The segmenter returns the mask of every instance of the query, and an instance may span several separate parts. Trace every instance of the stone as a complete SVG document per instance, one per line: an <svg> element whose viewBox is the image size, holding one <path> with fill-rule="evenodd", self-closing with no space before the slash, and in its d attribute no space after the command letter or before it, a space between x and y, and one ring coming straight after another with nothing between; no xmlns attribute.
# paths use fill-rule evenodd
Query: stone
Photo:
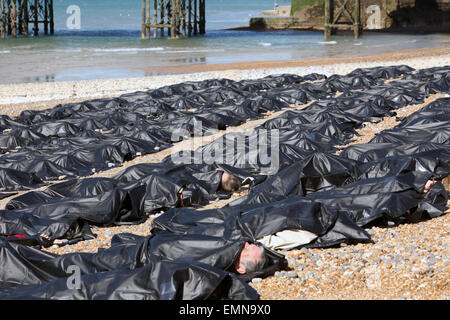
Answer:
<svg viewBox="0 0 450 320"><path fill-rule="evenodd" d="M412 254L411 253L410 258L415 259L419 257L420 255L420 254L416 252Z"/></svg>
<svg viewBox="0 0 450 320"><path fill-rule="evenodd" d="M345 271L343 275L347 277L350 276L354 275L353 274L353 272L349 271Z"/></svg>
<svg viewBox="0 0 450 320"><path fill-rule="evenodd" d="M379 278L375 276L369 276L366 280L365 282L366 286L369 290L375 290L381 287Z"/></svg>
<svg viewBox="0 0 450 320"><path fill-rule="evenodd" d="M282 272L278 271L277 270L274 274L275 277L282 277Z"/></svg>
<svg viewBox="0 0 450 320"><path fill-rule="evenodd" d="M300 251L301 252L305 254L309 254L310 253L308 249L306 248L301 248Z"/></svg>
<svg viewBox="0 0 450 320"><path fill-rule="evenodd" d="M409 252L412 253L416 251L417 249L417 247L415 246L410 246L408 249Z"/></svg>

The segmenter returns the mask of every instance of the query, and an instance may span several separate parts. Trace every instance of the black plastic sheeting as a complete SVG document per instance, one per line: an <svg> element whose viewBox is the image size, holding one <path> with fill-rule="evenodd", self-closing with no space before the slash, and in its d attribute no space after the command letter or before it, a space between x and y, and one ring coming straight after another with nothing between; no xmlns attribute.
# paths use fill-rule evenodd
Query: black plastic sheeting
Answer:
<svg viewBox="0 0 450 320"><path fill-rule="evenodd" d="M319 236L306 246L318 248L372 241L365 228L393 221L397 223L408 222L411 214L432 218L444 213L449 195L439 181L425 194L422 190L429 179L440 179L450 174L449 120L448 116L449 98L439 99L404 119L393 129L383 131L367 144L353 145L334 155L340 145L346 145L364 123L379 121L405 105L422 103L429 94L450 91L448 67L416 71L406 66L358 69L346 76L334 76L312 83L299 83L304 81L322 79L317 75L302 77L287 75L239 82L240 90L232 80L214 80L166 87L146 93L138 93L122 96L123 100L147 96L159 101L163 118L172 120L180 117L180 109L192 108L212 98L219 105L233 100L241 111L258 113L279 110L290 104L318 100L302 110L289 111L265 123L244 138L257 143L264 130L277 129L279 134L279 171L266 177L267 164L258 150L243 162L241 153L225 148L227 143L219 139L187 155L187 159L201 161L196 165L177 165L171 157L159 164L144 164L133 166L112 178L75 179L49 187L46 191L28 193L13 199L0 214L0 234L7 236L0 240L1 259L0 298L5 299L257 299L259 294L245 282L256 276L265 277L287 266L283 255L265 247L269 262L262 271L243 276L235 274L230 268L246 242L254 242L262 237L284 230L306 230ZM152 221L152 236L144 237L126 234L113 236L111 247L94 254L79 253L57 256L26 245L49 245L42 233L54 240L60 238L75 240L92 237L89 224L104 225L141 222L150 213L162 211L166 211ZM192 191L192 198L209 200L220 197L216 192L221 173L217 168L236 174L243 183L248 176L253 180L249 194L220 209L198 211L193 208L177 208L173 193L183 186ZM77 266L81 274L79 291L69 288L70 266ZM201 162L214 150L224 150L223 164ZM267 104L259 97L267 96L269 100L279 96L286 100ZM2 118L0 124L22 121ZM191 201L191 207L204 205L201 201ZM226 134L226 139L233 139L241 133ZM121 103L116 99L101 108ZM384 79L403 78L385 84ZM212 90L213 86L222 86L223 90ZM337 92L343 92L339 97L331 98ZM46 117L36 115L38 122ZM263 144L270 145L271 136ZM10 237L15 234L28 237Z"/></svg>
<svg viewBox="0 0 450 320"><path fill-rule="evenodd" d="M336 207L346 212L358 226L366 227L372 224L390 221L405 222L405 213L409 210L426 213L430 217L435 217L444 213L448 195L440 181L426 194L421 194L428 179L441 179L450 174L450 119L448 115L450 98L443 98L430 103L419 111L401 120L400 124L390 130L385 130L378 134L368 144L356 144L343 149L339 156L325 153L315 153L285 168L262 183L253 187L248 195L233 202L229 205L238 207L245 205L271 203L291 197L300 197L319 202L323 205Z"/></svg>
<svg viewBox="0 0 450 320"><path fill-rule="evenodd" d="M183 206L198 207L206 204L213 200L229 198L230 194L224 193L219 189L223 172L233 173L243 184L245 179L249 177L257 182L257 178L247 174L241 170L225 166L209 165L188 165L178 166L161 163L152 164L146 163L132 166L128 168L111 178L95 178L73 179L51 186L43 191L32 191L19 196L9 201L6 205L6 210L0 211L0 220L1 234L10 236L7 240L33 245L50 246L55 239L64 239L73 243L77 241L91 239L95 237L90 231L90 225L105 226L132 224L137 224L146 220L149 214L158 213L179 206L178 192L183 188Z"/></svg>
<svg viewBox="0 0 450 320"><path fill-rule="evenodd" d="M9 240L30 244L49 245L56 239L63 239L73 242L93 238L88 225L106 226L117 224L139 223L146 219L148 214L167 210L178 206L178 192L182 186L185 190L183 196L189 207L207 204L210 200L225 197L216 192L221 175L215 171L217 164L205 165L209 153L213 155L219 143L225 152L223 168L240 176L242 182L246 177L262 173L266 174L261 153L265 152L264 147L251 152L227 148L227 139L242 138L242 133L224 134L224 140L218 139L194 152L188 163L203 163L192 167L172 163L173 156L169 156L162 164L143 164L131 167L113 179L101 179L73 180L52 186L46 191L29 193L18 197L9 202L0 217L2 225L1 234L10 236ZM286 88L291 91L293 86L308 88L311 95L325 95L346 89L346 94L337 98L330 98L311 104L301 111L289 111L255 129L252 134L243 137L252 145L260 143L261 130L278 129L279 163L274 170L285 167L316 152L336 152L336 146L346 144L356 133L355 128L361 127L365 122L381 120L382 116L392 115L390 109L398 107L397 103L379 94L389 90L389 95L396 91L396 87L389 88L382 84L368 90L376 93L355 92L356 97L351 96L353 85L350 76L334 76L319 82L300 84L294 83L303 79L295 76L284 75L251 82L264 88L272 86L280 92L279 84L289 84ZM178 94L194 85L201 87L202 82L161 88L157 96L164 96L164 92ZM412 71L407 66L375 69L383 74L385 69L395 69L384 73L397 75ZM360 70L354 77L371 79L370 83L377 82L370 77L374 70ZM63 112L57 108L46 112L55 117L62 118L71 112ZM422 101L427 93L410 89L411 94L415 93L415 100ZM39 168L46 172L52 162L39 162ZM29 112L18 117L23 121L40 112ZM118 98L106 105L104 101L99 107L106 108L117 105ZM124 95L120 99L125 100L144 93ZM80 151L89 156L90 143ZM86 158L86 163L95 164L95 159ZM319 79L319 75L312 75L307 79ZM169 118L170 114L166 109L163 117ZM270 146L270 136L263 144ZM83 165L83 170L89 170L89 165ZM134 112L127 116L137 118ZM113 119L117 119L120 114L114 114ZM227 85L233 82L223 80ZM101 116L111 122L111 118ZM255 184L262 179L256 179Z"/></svg>
<svg viewBox="0 0 450 320"><path fill-rule="evenodd" d="M153 236L146 237L124 234L114 236L110 248L102 250L95 254L79 253L58 256L28 247L4 241L0 242L0 248L2 259L2 270L11 270L11 272L1 272L0 291L0 299L126 299L141 300L146 299L257 299L258 293L232 272L227 271L232 265L236 257L243 248L245 238L234 239L215 236L188 236L169 233L160 233ZM77 290L67 284L67 278L71 275L70 266L77 266L80 273L80 286ZM274 264L283 259L278 254L273 252Z"/></svg>
<svg viewBox="0 0 450 320"><path fill-rule="evenodd" d="M256 239L286 229L302 229L319 235L318 239L307 246L316 247L333 246L341 242L352 243L369 240L362 229L375 225L386 225L390 221L397 223L408 222L407 212L431 218L441 215L445 212L448 198L448 194L441 182L437 182L427 193L423 193L426 182L431 179L442 179L450 174L450 141L449 137L450 119L441 119L450 104L450 98L444 98L435 101L419 111L403 119L401 123L392 130L386 130L377 135L372 141L376 141L396 132L395 149L393 144L384 145L385 149L370 150L371 142L365 145L356 145L346 148L339 156L325 153L315 153L300 161L294 163L252 188L248 195L229 204L227 208L212 210L202 213L188 209L173 209L153 221L154 231L163 230L178 233L197 233L201 230L212 230L219 227L212 225L217 224L232 231L235 225L246 224L247 220L268 220L263 224L271 227L248 227L249 231ZM423 134L414 136L416 146L427 144L430 135L442 137L439 143L433 150L425 151L411 148L409 153L402 149L402 139L406 145L411 144L409 133L415 133L419 128ZM312 220L324 221L334 215L347 221L347 230L334 231L331 227L333 223L322 229L314 229L321 224ZM359 158L353 159L347 157L354 148L369 150L374 153L369 162L363 152ZM233 214L239 217L240 222L229 225L228 219ZM321 210L309 211L307 204L314 204ZM422 127L422 123L432 121L433 125L426 130ZM274 224L280 224L279 229L273 230ZM307 218L300 217L303 213Z"/></svg>
<svg viewBox="0 0 450 320"><path fill-rule="evenodd" d="M276 159L277 165L275 170L281 169L316 152L328 153L337 151L336 146L347 144L357 134L355 130L370 122L379 122L385 117L395 115L395 110L412 104L421 104L430 93L436 93L434 83L450 77L448 68L441 70L441 78L432 78L426 77L427 71L422 70L420 80L397 80L384 84L381 80L397 77L405 74L409 76L412 70L406 66L388 68L358 69L346 76L333 76L323 81L304 85L310 88L310 92L317 95L322 99L312 103L304 109L287 111L277 117L267 121L248 133L239 132L226 134L222 137L192 152L180 151L177 157L188 163L198 163L207 160L220 158L222 163L257 174L274 174L272 160ZM354 85L353 79L369 79L361 82L364 90L358 90L361 86ZM271 153L271 147L275 143L277 147L276 154ZM343 92L339 97L333 98L329 96L338 92ZM174 162L173 155L163 161L167 162ZM228 146L238 145L238 141L243 141L241 148ZM379 76L378 81L374 80L373 76ZM448 91L450 87L444 87ZM433 140L438 142L443 140Z"/></svg>
<svg viewBox="0 0 450 320"><path fill-rule="evenodd" d="M353 96L347 101L360 109L359 104L352 103L356 98L351 90L377 88L368 98L375 96L380 99L388 99L387 105L399 107L409 103L417 103L423 100L423 95L445 90L449 73L442 69L440 77L429 79L428 73L422 72L418 79L424 83L421 88L381 85L382 81L404 75L413 76L413 69L406 66L367 69L359 69L345 76L333 76L326 79L324 75L311 74L304 77L286 74L254 80L233 81L226 79L184 83L147 91L127 94L111 99L100 99L60 105L54 108L40 111L26 110L16 117L0 116L0 151L5 154L0 158L0 168L9 168L35 175L38 179L51 181L68 177L87 176L96 171L106 170L140 155L156 152L169 147L176 142L193 135L195 124L202 123L203 134L207 134L259 118L263 112L282 110L292 104L302 104L315 100L330 98L338 92Z"/></svg>
<svg viewBox="0 0 450 320"><path fill-rule="evenodd" d="M94 172L109 169L132 159L137 156L157 152L169 147L174 143L194 134L195 125L201 122L203 134L208 134L244 123L249 120L261 118L261 113L289 107L287 97L292 95L290 102L305 103L309 98L297 99L298 91L309 87L307 82L326 78L322 75L312 74L307 76L287 75L271 76L253 81L247 80L238 82L225 79L177 84L149 91L125 94L117 98L92 100L78 103L63 104L50 109L37 111L33 110L23 111L18 117L0 116L0 128L3 132L0 136L0 168L11 169L33 174L39 179L51 181L68 177L88 176ZM282 99L277 98L275 93L284 89L288 90ZM29 186L25 184L15 186L15 191ZM318 93L311 96L317 99Z"/></svg>
<svg viewBox="0 0 450 320"><path fill-rule="evenodd" d="M32 173L28 173L11 169L5 169L1 168L0 171L0 191L12 191L21 189L25 190L34 188L43 182Z"/></svg>

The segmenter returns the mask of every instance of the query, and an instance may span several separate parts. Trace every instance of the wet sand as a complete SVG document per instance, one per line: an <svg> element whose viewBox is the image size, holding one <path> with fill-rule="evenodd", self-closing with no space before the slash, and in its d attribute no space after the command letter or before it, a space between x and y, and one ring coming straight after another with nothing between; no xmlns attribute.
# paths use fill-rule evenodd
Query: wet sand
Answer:
<svg viewBox="0 0 450 320"><path fill-rule="evenodd" d="M353 58L308 59L307 60L285 61L255 62L248 62L210 65L198 65L175 67L163 67L166 72L182 73L214 71L235 70L260 69L294 67L319 66L353 63L382 62L394 62L400 60L418 58L440 57L441 56L450 54L450 44L449 44L441 48L425 49L411 49L395 51L388 53L381 54L370 56L364 56ZM146 71L158 71L163 70L160 68L153 68Z"/></svg>
<svg viewBox="0 0 450 320"><path fill-rule="evenodd" d="M402 50L384 54L352 58L336 58L312 60L291 61L254 62L223 64L219 65L201 65L186 67L180 67L172 70L178 74L133 78L56 82L9 84L0 85L0 114L17 115L22 111L28 109L40 109L52 107L60 103L76 102L92 98L113 97L126 93L157 88L163 86L189 81L199 81L215 78L226 78L238 81L245 79L257 79L271 74L292 73L303 75L315 72L329 76L333 74L345 74L357 68L406 64L416 69L439 66L450 65L450 44L441 48L413 50Z"/></svg>

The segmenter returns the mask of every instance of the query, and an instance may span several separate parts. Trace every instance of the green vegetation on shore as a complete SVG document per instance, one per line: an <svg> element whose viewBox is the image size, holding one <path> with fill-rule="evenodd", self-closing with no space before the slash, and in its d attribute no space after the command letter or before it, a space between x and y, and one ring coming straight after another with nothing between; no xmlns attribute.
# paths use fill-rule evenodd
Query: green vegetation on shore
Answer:
<svg viewBox="0 0 450 320"><path fill-rule="evenodd" d="M303 9L308 6L312 6L319 5L323 6L324 4L324 0L292 0L291 11L291 15L295 12L299 11Z"/></svg>

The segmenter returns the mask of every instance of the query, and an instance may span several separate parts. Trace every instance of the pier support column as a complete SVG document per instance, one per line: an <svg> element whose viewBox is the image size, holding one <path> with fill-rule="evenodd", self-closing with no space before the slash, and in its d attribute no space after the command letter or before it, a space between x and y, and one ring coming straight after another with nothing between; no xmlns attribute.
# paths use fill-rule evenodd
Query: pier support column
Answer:
<svg viewBox="0 0 450 320"><path fill-rule="evenodd" d="M34 29L33 27L34 36L37 37L39 33L38 10L39 7L38 0L34 0L34 9L33 13L34 21Z"/></svg>
<svg viewBox="0 0 450 320"><path fill-rule="evenodd" d="M179 37L179 21L180 17L179 10L179 0L173 0L172 3L172 39L178 39Z"/></svg>
<svg viewBox="0 0 450 320"><path fill-rule="evenodd" d="M187 7L188 13L188 35L191 36L192 34L193 29L192 26L192 0L188 0L188 9Z"/></svg>
<svg viewBox="0 0 450 320"><path fill-rule="evenodd" d="M200 34L205 34L206 30L206 18L205 13L206 15L205 8L205 0L200 0L199 8L200 18Z"/></svg>
<svg viewBox="0 0 450 320"><path fill-rule="evenodd" d="M186 0L180 0L181 2L181 6L180 10L181 18L180 26L182 35L184 37L186 37Z"/></svg>
<svg viewBox="0 0 450 320"><path fill-rule="evenodd" d="M13 37L17 37L17 15L16 0L12 0L10 18L11 22L11 34Z"/></svg>
<svg viewBox="0 0 450 320"><path fill-rule="evenodd" d="M170 26L171 26L172 16L172 0L166 0L166 11L167 19L166 17L167 23L167 25L171 25L168 27L167 28L167 36L170 37L171 37L171 31L172 31Z"/></svg>
<svg viewBox="0 0 450 320"><path fill-rule="evenodd" d="M28 4L28 0L23 0L22 8L23 20L23 33L25 37L28 37L29 33L29 17Z"/></svg>
<svg viewBox="0 0 450 320"><path fill-rule="evenodd" d="M50 26L50 34L53 35L54 33L54 17L53 4L53 0L50 0L49 7L49 16L50 22L49 20Z"/></svg>
<svg viewBox="0 0 450 320"><path fill-rule="evenodd" d="M48 23L49 18L49 14L48 5L47 1L45 1L44 6L44 34L47 35L48 35L49 29L49 21Z"/></svg>
<svg viewBox="0 0 450 320"><path fill-rule="evenodd" d="M7 34L10 35L11 35L12 31L11 26L11 14L12 16L11 0L7 0Z"/></svg>
<svg viewBox="0 0 450 320"><path fill-rule="evenodd" d="M197 35L198 31L198 18L197 14L198 10L198 0L194 0L194 9L193 7L194 13L194 35Z"/></svg>
<svg viewBox="0 0 450 320"><path fill-rule="evenodd" d="M331 5L330 0L325 0L324 7L324 38L327 42L328 41L331 39L331 14Z"/></svg>
<svg viewBox="0 0 450 320"><path fill-rule="evenodd" d="M158 0L154 0L154 12L153 25L154 23L153 32L153 37L156 38L157 38L157 29L156 25L158 24Z"/></svg>
<svg viewBox="0 0 450 320"><path fill-rule="evenodd" d="M146 23L145 25L146 19L146 0L142 0L142 17L141 34L141 39L145 39L146 37L145 33L146 31Z"/></svg>
<svg viewBox="0 0 450 320"><path fill-rule="evenodd" d="M22 4L22 0L17 0L17 19L18 33L19 35L23 35L23 15L22 8L23 8Z"/></svg>
<svg viewBox="0 0 450 320"><path fill-rule="evenodd" d="M171 0L170 20L170 22L169 20L171 26L170 29L170 38L172 39L174 38L175 30L175 21L176 17L173 10L174 9L175 1L176 0Z"/></svg>
<svg viewBox="0 0 450 320"><path fill-rule="evenodd" d="M355 0L354 15L354 35L355 39L358 39L360 36L361 30L360 11L360 0Z"/></svg>
<svg viewBox="0 0 450 320"><path fill-rule="evenodd" d="M150 34L151 16L151 0L146 0L146 18L145 25L146 23L145 30L145 35L146 39L150 39Z"/></svg>
<svg viewBox="0 0 450 320"><path fill-rule="evenodd" d="M360 9L360 0L325 0L324 5L324 37L326 41L330 40L332 34L338 29L342 29L353 30L355 38L359 38L361 32Z"/></svg>
<svg viewBox="0 0 450 320"><path fill-rule="evenodd" d="M0 8L1 12L0 21L0 34L2 39L5 39L6 37L6 24L7 20L5 12L5 0L0 0Z"/></svg>
<svg viewBox="0 0 450 320"><path fill-rule="evenodd" d="M164 24L165 10L165 0L160 0L160 9L159 7L160 13L160 25L162 25ZM160 36L163 37L164 37L165 33L164 32L164 27L161 27L160 30Z"/></svg>

